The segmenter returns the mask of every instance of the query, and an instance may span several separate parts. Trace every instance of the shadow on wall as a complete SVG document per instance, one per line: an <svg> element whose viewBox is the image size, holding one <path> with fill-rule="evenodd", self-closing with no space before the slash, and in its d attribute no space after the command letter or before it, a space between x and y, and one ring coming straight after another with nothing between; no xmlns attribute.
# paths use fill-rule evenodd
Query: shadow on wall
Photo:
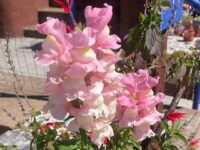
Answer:
<svg viewBox="0 0 200 150"><path fill-rule="evenodd" d="M6 126L0 125L0 135L9 130L13 130L12 129Z"/></svg>
<svg viewBox="0 0 200 150"><path fill-rule="evenodd" d="M29 47L24 47L26 50L27 48L30 49L35 52L39 50L42 50L42 42L38 42L40 43L37 43L33 45L32 45Z"/></svg>

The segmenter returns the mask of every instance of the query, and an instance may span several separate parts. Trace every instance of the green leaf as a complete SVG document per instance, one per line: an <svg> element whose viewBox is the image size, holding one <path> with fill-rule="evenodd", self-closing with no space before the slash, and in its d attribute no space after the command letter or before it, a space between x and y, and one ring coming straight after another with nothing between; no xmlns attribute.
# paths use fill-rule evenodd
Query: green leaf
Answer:
<svg viewBox="0 0 200 150"><path fill-rule="evenodd" d="M183 135L179 132L175 132L175 134L174 132L172 136L174 139L178 139L184 142L185 143L187 143L187 140L184 135Z"/></svg>
<svg viewBox="0 0 200 150"><path fill-rule="evenodd" d="M172 131L170 132L177 132L179 127L179 123L177 122L173 124L172 125L172 126L170 130Z"/></svg>
<svg viewBox="0 0 200 150"><path fill-rule="evenodd" d="M15 147L12 147L8 150L19 150Z"/></svg>
<svg viewBox="0 0 200 150"><path fill-rule="evenodd" d="M161 125L166 132L169 131L169 126L166 121L162 120L161 123Z"/></svg>
<svg viewBox="0 0 200 150"><path fill-rule="evenodd" d="M56 148L59 150L77 150L78 149L78 145L79 143L77 139L73 139L71 140L70 140L59 142L56 144Z"/></svg>
<svg viewBox="0 0 200 150"><path fill-rule="evenodd" d="M146 32L145 39L145 44L148 50L151 50L154 46L156 41L156 37L157 35L156 31L151 29L150 27Z"/></svg>
<svg viewBox="0 0 200 150"><path fill-rule="evenodd" d="M57 146L58 150L72 150L72 147L71 146L59 145Z"/></svg>
<svg viewBox="0 0 200 150"><path fill-rule="evenodd" d="M140 27L140 25L137 25L135 26L129 31L127 39L128 52L127 50L125 51L129 54L136 51L137 49L141 43L141 42L143 35L142 36L143 32Z"/></svg>
<svg viewBox="0 0 200 150"><path fill-rule="evenodd" d="M139 21L142 22L145 20L145 15L141 13L139 15Z"/></svg>
<svg viewBox="0 0 200 150"><path fill-rule="evenodd" d="M176 146L172 145L168 145L170 146L167 146L167 150L179 150Z"/></svg>
<svg viewBox="0 0 200 150"><path fill-rule="evenodd" d="M85 130L80 128L79 131L81 136L81 140L83 143L87 143L88 139L87 134Z"/></svg>
<svg viewBox="0 0 200 150"><path fill-rule="evenodd" d="M171 5L169 1L167 0L162 0L161 3L162 8L163 7L167 7L171 8Z"/></svg>
<svg viewBox="0 0 200 150"><path fill-rule="evenodd" d="M185 55L185 51L180 50L175 52L172 54L173 59L174 58L179 58L184 56Z"/></svg>
<svg viewBox="0 0 200 150"><path fill-rule="evenodd" d="M40 113L42 112L38 111L36 113L35 111L35 116L38 116L42 114Z"/></svg>
<svg viewBox="0 0 200 150"><path fill-rule="evenodd" d="M162 145L160 146L165 147L170 144L170 140L168 136L167 137L167 133L164 133L161 137L161 143Z"/></svg>
<svg viewBox="0 0 200 150"><path fill-rule="evenodd" d="M190 149L186 149L189 150L197 150L194 148L188 148Z"/></svg>

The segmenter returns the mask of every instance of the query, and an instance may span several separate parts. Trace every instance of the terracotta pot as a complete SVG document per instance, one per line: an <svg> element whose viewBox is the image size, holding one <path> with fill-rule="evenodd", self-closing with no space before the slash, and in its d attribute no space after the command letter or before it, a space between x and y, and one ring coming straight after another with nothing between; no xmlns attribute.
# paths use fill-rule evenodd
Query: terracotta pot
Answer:
<svg viewBox="0 0 200 150"><path fill-rule="evenodd" d="M185 28L184 26L179 26L175 28L174 33L174 34L178 36L182 36L183 33Z"/></svg>
<svg viewBox="0 0 200 150"><path fill-rule="evenodd" d="M184 42L185 41L193 41L195 33L193 26L189 27L191 28L185 30L183 33Z"/></svg>

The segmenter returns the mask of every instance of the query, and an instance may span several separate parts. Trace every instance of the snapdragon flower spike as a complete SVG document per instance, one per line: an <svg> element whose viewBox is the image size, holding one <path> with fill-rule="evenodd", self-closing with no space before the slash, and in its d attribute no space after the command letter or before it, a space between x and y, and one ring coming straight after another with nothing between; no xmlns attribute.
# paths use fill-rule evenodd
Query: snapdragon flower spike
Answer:
<svg viewBox="0 0 200 150"><path fill-rule="evenodd" d="M110 35L110 31L107 24L108 24L112 16L112 6L105 4L103 8L93 8L89 6L85 9L86 23L87 26L83 29L72 31L67 33L65 24L57 19L48 17L46 22L38 26L39 33L48 34L47 38L42 45L43 50L37 52L36 56L36 60L40 65L49 67L49 71L46 84L46 90L50 96L49 97L49 109L54 117L59 120L64 119L67 115L74 116L67 125L68 131L75 132L79 131L80 128L85 129L87 133L91 133L91 141L100 148L104 144L106 144L106 139L111 139L109 138L115 135L111 124L116 118L120 123L120 127L132 127L134 130L134 138L139 141L144 140L147 136L151 136L153 133L150 126L160 120L161 114L157 112L155 106L163 100L163 94L161 93L154 95L152 88L158 83L158 78L151 78L147 70L139 70L138 73L123 74L115 72L115 62L119 59L117 54L113 51L120 48L120 38L116 35Z"/></svg>
<svg viewBox="0 0 200 150"><path fill-rule="evenodd" d="M86 22L87 26L91 27L97 30L98 31L102 31L104 28L110 21L112 17L112 6L108 5L109 4L104 4L105 7L103 8L92 8L91 6L87 6L85 9L84 14L85 12Z"/></svg>
<svg viewBox="0 0 200 150"><path fill-rule="evenodd" d="M117 54L112 51L120 48L120 40L118 36L114 35L110 35L110 31L107 24L110 20L112 16L112 6L105 4L105 8L94 8L88 7L86 13L86 21L88 25L83 29L78 29L74 31L66 32L66 25L61 21L57 19L48 17L45 23L38 25L38 30L39 32L47 35L47 38L42 45L42 50L37 52L36 56L36 60L40 65L49 67L45 90L49 95L49 103L45 108L51 112L53 117L60 120L64 119L68 113L72 118L66 127L70 132L77 132L81 128L85 130L89 133L91 133L91 141L100 148L106 142L105 138L106 136L109 140L114 134L111 124L116 114L117 108L117 103L116 96L122 88L122 84L120 82L121 78L121 74L115 71L115 62L119 59ZM92 19L96 20L94 24L92 23ZM99 24L97 23L99 19Z"/></svg>
<svg viewBox="0 0 200 150"><path fill-rule="evenodd" d="M119 94L117 98L119 107L120 107L121 111L119 115L120 126L124 128L129 127L133 127L134 129L134 139L138 141L142 141L143 140L147 137L151 136L154 134L150 127L150 126L155 124L158 120L159 122L162 115L156 110L156 105L161 102L163 101L164 95L161 93L157 93L155 96L152 89L158 82L158 77L157 79L150 76L147 70L139 70L138 73L132 73L124 74L122 78L121 82L124 86L124 90L123 93Z"/></svg>
<svg viewBox="0 0 200 150"><path fill-rule="evenodd" d="M169 114L166 118L167 121L172 121L170 122L175 123L177 119L179 119L185 116L185 113L175 112L173 112Z"/></svg>

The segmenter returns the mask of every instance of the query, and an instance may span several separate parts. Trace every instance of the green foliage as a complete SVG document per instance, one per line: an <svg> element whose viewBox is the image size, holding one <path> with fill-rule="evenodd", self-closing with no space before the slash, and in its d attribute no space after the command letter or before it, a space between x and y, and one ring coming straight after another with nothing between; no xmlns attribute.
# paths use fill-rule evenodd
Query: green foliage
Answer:
<svg viewBox="0 0 200 150"><path fill-rule="evenodd" d="M41 122L37 122L35 118L30 125L30 126L32 133L33 139L31 143L31 150L32 148L32 144L33 144L38 148L36 149L49 150L141 150L141 148L140 144L136 142L133 138L133 130L132 128L128 128L120 129L117 125L113 125L115 135L106 141L108 142L100 147L98 147L92 143L91 139L88 132L87 132L83 129L79 129L79 132L70 133L66 132L60 135L58 135L57 129L61 126L63 125L59 123L55 123L55 125L53 128L46 126L44 127L46 128L41 129L42 124Z"/></svg>
<svg viewBox="0 0 200 150"><path fill-rule="evenodd" d="M115 132L116 133L114 137L113 137L109 140L108 141L107 145L105 145L99 148L99 150L141 150L141 146L137 142L133 140L132 135L133 137L132 129L127 129L120 129ZM78 134L79 134L79 138L69 140L65 141L57 142L56 146L58 150L98 150L98 147L93 144L90 139L87 135L88 135L86 131L82 129L81 128Z"/></svg>
<svg viewBox="0 0 200 150"><path fill-rule="evenodd" d="M171 6L170 2L165 0L161 0L161 3L162 7L171 7Z"/></svg>
<svg viewBox="0 0 200 150"><path fill-rule="evenodd" d="M94 146L95 147L92 143L89 137L88 136L86 131L82 129L80 129L78 134L77 132L77 134L76 139L69 139L65 141L57 141L56 145L56 149L61 150L94 150Z"/></svg>
<svg viewBox="0 0 200 150"><path fill-rule="evenodd" d="M17 150L17 146L13 145L14 146L9 146L9 147L2 144L0 144L0 150Z"/></svg>
<svg viewBox="0 0 200 150"><path fill-rule="evenodd" d="M183 134L181 133L180 126L178 122L175 123L170 126L165 120L162 120L161 123L161 125L164 131L163 134L162 133L160 137L157 137L157 140L159 140L160 146L161 149L164 150L178 150L178 149L173 143L173 141L178 140L182 141L185 144L187 144L187 140Z"/></svg>
<svg viewBox="0 0 200 150"><path fill-rule="evenodd" d="M168 0L151 0L147 5L145 10L145 14L143 14L141 13L139 17L139 24L133 27L130 31L128 35L127 41L128 49L128 53L136 52L139 51L143 51L143 53L149 53L156 43L157 40L156 37L161 37L161 32L159 29L159 28L161 21L160 16L160 12L162 7L170 7ZM150 37L152 38L147 38Z"/></svg>
<svg viewBox="0 0 200 150"><path fill-rule="evenodd" d="M200 66L199 55L195 50L191 50L191 53L190 53L183 51L180 51L182 50L174 52L168 59L166 56L166 66L168 66L167 74L167 78L173 78L177 76L178 74L178 80L183 82L183 84L187 87L195 82L199 79L198 71ZM195 79L194 77L195 75ZM191 78L192 77L194 78Z"/></svg>
<svg viewBox="0 0 200 150"><path fill-rule="evenodd" d="M132 59L134 66L136 66L134 71L141 69L148 68L154 69L153 72L155 72L155 67L153 68L151 67L160 65L158 59L162 58L164 50L163 45L163 41L162 34L160 30L160 25L162 21L160 15L162 9L165 9L171 7L169 1L167 0L153 0L149 1L147 0L144 13L140 13L139 18L139 23L130 30L127 37L127 45L126 54L127 56L131 54L134 55L129 59ZM136 60L139 60L137 59L138 57L141 61L140 57L144 60L140 63L137 63ZM140 55L139 57L138 54L140 54ZM132 71L131 68L130 71Z"/></svg>
<svg viewBox="0 0 200 150"><path fill-rule="evenodd" d="M121 129L115 130L116 131L114 136L115 137L111 138L110 143L111 148L112 146L111 150L140 150L142 149L139 143L136 142L133 138L133 129L131 128L125 128Z"/></svg>
<svg viewBox="0 0 200 150"><path fill-rule="evenodd" d="M37 149L52 150L54 150L55 144L58 138L57 137L58 133L57 135L57 130L56 130L60 124L61 123L54 123L56 124L55 127L52 128L47 126L44 127L44 131L42 133L41 130L41 122L37 122L35 118L34 117L34 121L30 124L31 132L32 130L32 135L34 140L33 141L34 144L36 145ZM31 146L32 148L32 145Z"/></svg>

